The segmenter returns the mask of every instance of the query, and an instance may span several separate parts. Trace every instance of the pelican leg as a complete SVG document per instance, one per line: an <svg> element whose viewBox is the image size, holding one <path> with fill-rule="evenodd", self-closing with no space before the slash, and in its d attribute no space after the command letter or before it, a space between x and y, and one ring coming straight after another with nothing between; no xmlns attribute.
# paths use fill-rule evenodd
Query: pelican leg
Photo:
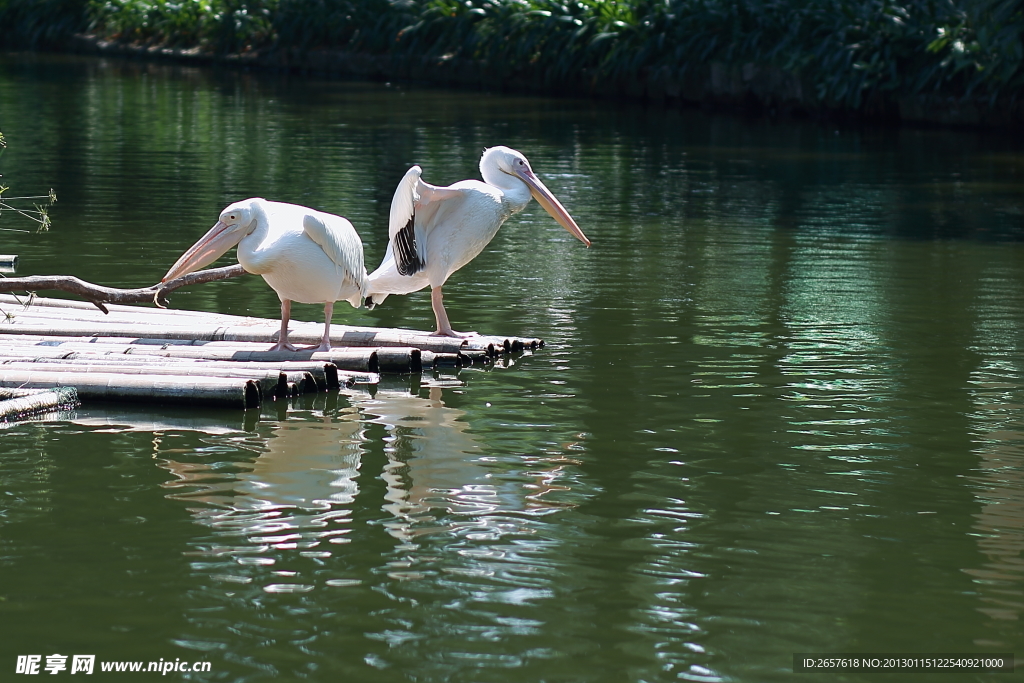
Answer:
<svg viewBox="0 0 1024 683"><path fill-rule="evenodd" d="M324 306L325 323L323 336L320 345L316 347L311 347L311 350L318 351L328 351L331 349L330 334L330 328L333 311L334 302L327 302Z"/></svg>
<svg viewBox="0 0 1024 683"><path fill-rule="evenodd" d="M288 343L288 324L290 320L290 316L291 300L286 299L282 299L281 306L281 328L278 342L268 350L273 351L279 351L283 350L292 351L297 351L296 347Z"/></svg>
<svg viewBox="0 0 1024 683"><path fill-rule="evenodd" d="M445 309L443 305L442 287L431 287L431 297L432 305L436 320L437 329L431 336L443 336L460 338L464 338L477 335L477 332L458 332L452 329Z"/></svg>

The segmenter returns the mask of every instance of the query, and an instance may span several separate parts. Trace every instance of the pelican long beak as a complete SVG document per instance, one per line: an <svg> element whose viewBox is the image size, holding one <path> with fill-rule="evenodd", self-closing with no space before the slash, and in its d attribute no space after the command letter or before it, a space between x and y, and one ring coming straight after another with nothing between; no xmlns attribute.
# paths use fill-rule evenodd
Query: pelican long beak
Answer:
<svg viewBox="0 0 1024 683"><path fill-rule="evenodd" d="M516 168L516 176L523 180L529 187L531 194L546 211L563 227L572 235L584 243L587 247L591 246L591 242L582 231L571 216L556 198L531 170L520 171Z"/></svg>
<svg viewBox="0 0 1024 683"><path fill-rule="evenodd" d="M239 225L229 225L219 220L211 229L179 258L166 274L160 282L165 282L195 271L213 262L231 248L239 243L244 235Z"/></svg>

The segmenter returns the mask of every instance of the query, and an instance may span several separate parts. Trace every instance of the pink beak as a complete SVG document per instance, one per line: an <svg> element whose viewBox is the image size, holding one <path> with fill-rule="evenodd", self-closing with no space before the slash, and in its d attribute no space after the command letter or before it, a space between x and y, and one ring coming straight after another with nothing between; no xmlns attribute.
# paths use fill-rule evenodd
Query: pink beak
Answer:
<svg viewBox="0 0 1024 683"><path fill-rule="evenodd" d="M219 220L213 227L179 258L166 274L160 282L165 282L198 270L214 261L238 243L245 236L240 225L229 225Z"/></svg>
<svg viewBox="0 0 1024 683"><path fill-rule="evenodd" d="M582 231L570 215L557 199L529 168L523 171L516 169L516 175L528 184L531 194L546 211L564 228L572 235L584 243L587 247L591 246L591 242Z"/></svg>

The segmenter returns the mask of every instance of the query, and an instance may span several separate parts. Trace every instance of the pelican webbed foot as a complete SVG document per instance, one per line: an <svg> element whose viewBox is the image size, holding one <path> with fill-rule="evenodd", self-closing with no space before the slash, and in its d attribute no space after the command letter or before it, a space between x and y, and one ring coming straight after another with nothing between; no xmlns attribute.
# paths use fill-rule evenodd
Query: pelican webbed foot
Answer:
<svg viewBox="0 0 1024 683"><path fill-rule="evenodd" d="M306 347L301 350L306 350L316 352L324 352L332 350L332 346L328 340L324 340L317 346L312 346Z"/></svg>

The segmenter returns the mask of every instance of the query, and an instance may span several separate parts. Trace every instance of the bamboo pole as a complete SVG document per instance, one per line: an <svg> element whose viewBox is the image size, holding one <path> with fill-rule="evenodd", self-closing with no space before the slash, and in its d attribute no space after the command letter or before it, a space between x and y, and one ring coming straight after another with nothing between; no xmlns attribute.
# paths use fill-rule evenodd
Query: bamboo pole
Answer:
<svg viewBox="0 0 1024 683"><path fill-rule="evenodd" d="M460 354L436 354L434 360L433 367L446 367L459 368L471 364L471 361L467 362L469 358Z"/></svg>
<svg viewBox="0 0 1024 683"><path fill-rule="evenodd" d="M289 383L294 385L298 394L313 393L318 392L318 386L312 374L304 371L296 371L283 373L287 378Z"/></svg>
<svg viewBox="0 0 1024 683"><path fill-rule="evenodd" d="M82 400L113 400L197 405L201 404L232 408L257 408L260 403L260 389L254 381L242 378L198 377L168 375L157 377L128 375L112 373L43 372L35 370L7 370L0 366L0 387L36 388L75 387Z"/></svg>
<svg viewBox="0 0 1024 683"><path fill-rule="evenodd" d="M54 356L42 356L29 352L24 353L0 348L0 365L19 362L41 364L47 367L52 364L72 364L84 363L114 367L123 366L166 367L171 375L174 368L179 367L197 369L186 374L203 374L203 368L223 370L282 372L306 372L312 376L318 390L331 390L357 385L374 385L380 382L379 373L339 370L335 364L328 362L312 362L290 361L276 363L270 362L251 362L241 363L193 358L179 358L150 356L134 357L122 354L100 355L76 352L62 352L58 349L44 349L54 352Z"/></svg>
<svg viewBox="0 0 1024 683"><path fill-rule="evenodd" d="M375 373L379 372L378 353L382 349L364 348L336 348L323 352L307 350L294 352L262 350L258 345L242 343L193 346L185 344L177 345L156 345L129 343L127 339L109 340L75 338L62 341L58 338L45 342L51 346L40 347L38 341L26 340L20 343L17 335L0 335L0 353L7 353L14 349L60 348L67 351L111 355L150 356L244 362L256 361L269 362L312 361L332 363L342 370ZM388 351L387 372L420 372L419 349L390 347Z"/></svg>
<svg viewBox="0 0 1024 683"><path fill-rule="evenodd" d="M235 368L210 368L200 366L184 367L179 364L167 366L148 364L120 364L88 361L78 362L43 363L44 367L40 367L41 363L29 361L0 361L0 368L7 370L77 373L106 373L113 374L159 376L171 375L185 377L224 377L249 379L257 383L263 397L282 397L287 395L287 386L289 382L304 381L306 373L299 371L287 372L279 370L248 368L237 363ZM315 388L315 383L310 375L310 380Z"/></svg>
<svg viewBox="0 0 1024 683"><path fill-rule="evenodd" d="M0 344L15 346L25 344L52 347L63 345L86 345L90 347L115 346L180 346L185 347L215 345L222 347L227 346L237 346L250 345L245 342L212 342L183 339L167 339L139 337L79 336L23 334L4 334L4 329L0 323ZM255 350L262 350L266 348L263 344L251 344L250 349Z"/></svg>
<svg viewBox="0 0 1024 683"><path fill-rule="evenodd" d="M0 400L23 397L32 395L49 390L47 389L31 389L9 388L0 387Z"/></svg>
<svg viewBox="0 0 1024 683"><path fill-rule="evenodd" d="M0 323L0 335L25 335L35 337L104 337L133 340L137 343L191 345L246 342L251 343L271 344L277 337L278 323L272 323L263 328L243 326L196 325L160 326L145 324L110 324L85 321L47 321L33 320L32 322ZM376 345L368 342L378 341L382 347L412 347L443 354L463 354L470 358L483 359L529 348L536 348L536 343L529 346L522 340L490 342L478 341L472 344L468 340L443 338L381 329L372 334L364 333L355 336L345 331L342 336L332 335L333 348L369 348ZM291 331L288 338L295 343L314 345L320 340L321 328L318 324L315 329Z"/></svg>
<svg viewBox="0 0 1024 683"><path fill-rule="evenodd" d="M268 362L286 362L305 361L330 362L340 370L356 373L352 380L368 374L387 373L417 373L423 370L419 349L392 347L378 349L370 348L334 348L329 351L271 351L254 349L252 344L241 343L211 342L198 346L172 342L158 346L156 340L137 340L142 342L149 341L154 344L124 343L133 340L93 338L86 342L83 338L62 338L46 337L44 343L33 337L21 338L15 335L5 338L0 334L0 356L7 355L65 358L74 353L119 357L126 355L202 359L243 362L259 361ZM380 352L386 357L383 367L379 361ZM368 383L375 383L371 376Z"/></svg>
<svg viewBox="0 0 1024 683"><path fill-rule="evenodd" d="M402 374L417 373L422 371L421 350L417 348L381 347L376 350L376 356L378 372L385 373L397 373Z"/></svg>
<svg viewBox="0 0 1024 683"><path fill-rule="evenodd" d="M0 341L0 357L7 358L27 359L32 358L58 360L75 356L76 352L66 349L61 349L57 347L41 347L30 344L18 345L14 346L10 345L5 345Z"/></svg>
<svg viewBox="0 0 1024 683"><path fill-rule="evenodd" d="M258 341L272 342L274 338L262 336L268 332L274 336L279 328L279 322L275 320L184 310L169 310L131 306L109 305L109 317L102 316L86 304L65 300L36 298L32 306L18 310L15 315L36 320L77 321L106 324L125 324L138 323L143 320L172 328L181 327L187 328L199 321L216 329L242 327L242 336L254 329L262 330ZM481 350L495 355L542 347L544 342L540 339L481 335L462 340L435 336L425 331L334 325L332 339L337 346L415 346L424 350L447 353L463 350ZM290 336L302 343L318 343L323 325L313 322L292 321ZM0 296L0 303L15 303L13 297ZM151 330L137 336L159 336ZM237 331L226 329L228 335Z"/></svg>
<svg viewBox="0 0 1024 683"><path fill-rule="evenodd" d="M6 336L0 333L0 356L4 348L29 346L36 348L88 349L97 353L131 353L130 349L146 346L203 348L210 349L237 348L250 343L244 342L196 342L186 339L170 339L126 337L71 337L52 335L41 335L27 334ZM422 350L422 367L432 367L435 357L440 358L445 365L452 365L451 359L457 356L459 368L477 362L490 362L494 358L484 351L474 350L464 350L457 353L438 353ZM347 347L352 351L358 354L363 347ZM334 347L330 353L344 352L344 348ZM262 350L261 346L253 344L253 350Z"/></svg>
<svg viewBox="0 0 1024 683"><path fill-rule="evenodd" d="M325 363L325 372L330 372L329 367L335 372L337 386L329 386L329 388L351 387L357 385L377 385L380 381L380 374L373 372L359 372L339 369L334 363Z"/></svg>
<svg viewBox="0 0 1024 683"><path fill-rule="evenodd" d="M292 395L292 386L304 393L340 388L337 367L330 363L304 364L306 368L289 367L285 364L267 364L223 363L224 367L211 367L211 361L187 359L167 359L163 358L129 359L122 356L115 358L104 356L94 357L86 355L73 359L57 358L4 357L0 350L0 367L12 370L55 372L82 372L156 376L171 375L197 377L227 377L251 379L260 387L261 397L284 397ZM355 384L355 375L346 378L346 385Z"/></svg>
<svg viewBox="0 0 1024 683"><path fill-rule="evenodd" d="M214 348L200 347L170 347L166 348L138 347L130 347L124 352L136 356L155 356L179 358L200 358L204 359L241 362L260 361L264 362L285 361L296 359L329 362L341 369L364 372L403 372L402 367L412 367L411 356L415 349L392 349L392 356L405 356L405 365L389 363L385 369L380 366L378 358L378 349L334 349L324 352L303 351L299 352L251 350L237 347Z"/></svg>
<svg viewBox="0 0 1024 683"><path fill-rule="evenodd" d="M304 371L312 374L318 386L326 390L332 390L355 384L375 384L379 382L379 375L367 372L339 371L335 364L327 362L286 361L277 363L251 362L240 364L234 362L187 358L149 357L135 357L123 354L101 355L63 350L58 347L41 347L33 346L26 350L15 350L0 347L0 365L14 361L48 364L61 363L85 363L115 366L129 365L171 367L176 366L202 368L231 369L274 371Z"/></svg>
<svg viewBox="0 0 1024 683"><path fill-rule="evenodd" d="M70 336L89 337L97 334L109 337L152 338L164 340L185 340L197 342L243 342L273 344L279 335L279 323L268 321L250 325L226 325L192 322L177 325L81 320L29 319L17 313L13 322L0 324L2 334L28 334L46 336ZM414 347L439 353L456 353L469 346L468 340L407 333L396 330L380 330L372 333L343 330L341 334L332 334L332 345L336 347ZM293 325L288 340L297 345L302 344L317 345L321 339L322 327L318 325L314 327Z"/></svg>
<svg viewBox="0 0 1024 683"><path fill-rule="evenodd" d="M55 389L38 391L25 395L0 401L0 421L8 421L39 413L76 407L79 403L76 389L72 387L62 387Z"/></svg>
<svg viewBox="0 0 1024 683"><path fill-rule="evenodd" d="M465 350L456 355L459 357L461 365L471 365L475 363L482 363L493 362L497 356L494 354L490 354L484 351L470 350Z"/></svg>

